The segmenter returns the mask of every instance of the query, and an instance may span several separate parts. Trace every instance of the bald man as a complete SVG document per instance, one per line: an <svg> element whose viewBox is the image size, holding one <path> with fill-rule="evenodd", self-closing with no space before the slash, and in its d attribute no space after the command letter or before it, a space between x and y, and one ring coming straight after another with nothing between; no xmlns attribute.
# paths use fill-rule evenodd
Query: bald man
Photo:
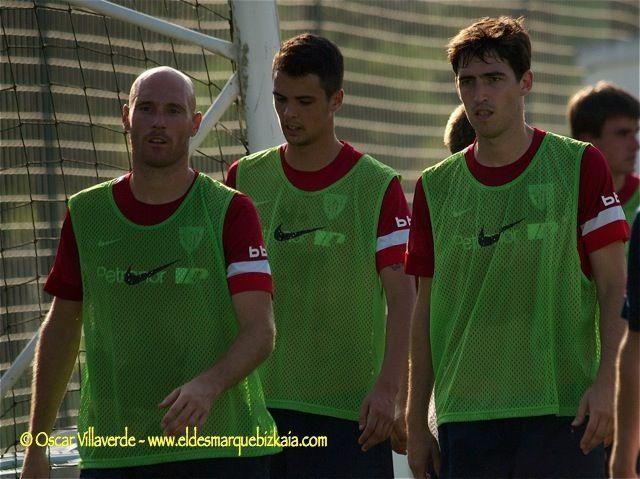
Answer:
<svg viewBox="0 0 640 479"><path fill-rule="evenodd" d="M271 354L275 335L271 301L272 283L257 214L249 198L190 168L188 154L189 138L197 133L202 113L195 111L195 91L189 78L172 68L161 67L143 72L133 83L128 102L122 109L123 128L129 134L132 156L132 172L82 191L70 198L55 262L44 289L55 298L41 330L34 369L30 433L50 433L77 355L82 330L85 338L86 355L77 433L100 439L126 435L126 444L98 447L98 442L78 441L82 477L267 477L266 457L280 450L274 444L242 448L216 446L208 436L250 436L275 434L275 425L265 406L261 386L254 369ZM35 443L27 448L22 477L48 477L49 466L44 448ZM176 442L154 447L148 437L165 435Z"/></svg>

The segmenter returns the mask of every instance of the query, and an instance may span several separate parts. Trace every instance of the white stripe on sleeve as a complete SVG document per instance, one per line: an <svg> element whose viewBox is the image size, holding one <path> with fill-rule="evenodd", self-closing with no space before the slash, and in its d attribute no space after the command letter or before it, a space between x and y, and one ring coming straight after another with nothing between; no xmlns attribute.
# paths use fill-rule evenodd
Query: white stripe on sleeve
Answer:
<svg viewBox="0 0 640 479"><path fill-rule="evenodd" d="M229 278L233 276L246 273L263 273L271 275L271 272L268 260L260 260L258 261L252 261L236 262L229 265L227 269L227 277Z"/></svg>
<svg viewBox="0 0 640 479"><path fill-rule="evenodd" d="M626 220L624 212L620 205L615 205L599 212L598 216L586 222L581 226L582 236L584 236L602 227L619 220Z"/></svg>
<svg viewBox="0 0 640 479"><path fill-rule="evenodd" d="M406 245L409 235L409 229L401 229L377 238L376 253L382 250L393 246L402 245Z"/></svg>

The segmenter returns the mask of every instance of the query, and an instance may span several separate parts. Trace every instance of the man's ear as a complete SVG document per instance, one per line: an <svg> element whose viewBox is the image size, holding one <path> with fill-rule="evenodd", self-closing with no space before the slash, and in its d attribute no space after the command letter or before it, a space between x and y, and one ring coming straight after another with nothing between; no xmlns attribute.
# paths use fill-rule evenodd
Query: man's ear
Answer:
<svg viewBox="0 0 640 479"><path fill-rule="evenodd" d="M128 104L124 104L122 110L122 122L125 133L128 133L130 129L129 114L129 106Z"/></svg>
<svg viewBox="0 0 640 479"><path fill-rule="evenodd" d="M195 136L199 130L202 119L202 114L200 111L196 111L193 115L192 120L192 132L191 137Z"/></svg>
<svg viewBox="0 0 640 479"><path fill-rule="evenodd" d="M344 97L344 90L340 89L331 96L330 101L330 110L334 113L338 111L341 107L343 103Z"/></svg>
<svg viewBox="0 0 640 479"><path fill-rule="evenodd" d="M528 71L524 72L520 81L520 85L522 96L526 95L531 91L533 84L533 74L531 70L526 70Z"/></svg>

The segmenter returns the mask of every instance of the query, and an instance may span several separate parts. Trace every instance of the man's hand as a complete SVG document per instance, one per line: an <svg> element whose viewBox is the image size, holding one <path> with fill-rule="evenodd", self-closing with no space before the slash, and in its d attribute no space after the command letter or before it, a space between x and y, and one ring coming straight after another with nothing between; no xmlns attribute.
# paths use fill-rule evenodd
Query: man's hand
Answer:
<svg viewBox="0 0 640 479"><path fill-rule="evenodd" d="M415 479L424 479L430 477L428 473L430 464L436 473L440 474L440 452L438 444L435 438L429 430L425 419L424 424L409 430L408 442L407 444L408 460L409 466Z"/></svg>
<svg viewBox="0 0 640 479"><path fill-rule="evenodd" d="M48 479L50 476L50 467L48 458L46 453L46 449L38 447L34 449L28 449L26 452L20 478L23 479Z"/></svg>
<svg viewBox="0 0 640 479"><path fill-rule="evenodd" d="M607 447L611 444L613 437L613 413L614 385L606 381L599 381L597 380L585 393L580 401L577 414L571 425L575 427L581 425L584 421L587 414L589 417L587 427L580 443L580 448L585 455L602 443Z"/></svg>
<svg viewBox="0 0 640 479"><path fill-rule="evenodd" d="M396 414L391 433L391 445L394 452L401 455L407 455L407 432L406 415L405 411L402 411Z"/></svg>
<svg viewBox="0 0 640 479"><path fill-rule="evenodd" d="M362 433L358 440L364 452L379 443L385 440L390 436L394 421L395 415L397 389L377 383L373 390L367 395L363 401L360 409L359 426Z"/></svg>
<svg viewBox="0 0 640 479"><path fill-rule="evenodd" d="M178 436L185 434L187 427L202 429L208 417L213 401L216 396L212 389L211 385L205 375L200 375L193 379L193 380L174 390L159 404L159 408L170 408L161 421L161 425L165 434Z"/></svg>

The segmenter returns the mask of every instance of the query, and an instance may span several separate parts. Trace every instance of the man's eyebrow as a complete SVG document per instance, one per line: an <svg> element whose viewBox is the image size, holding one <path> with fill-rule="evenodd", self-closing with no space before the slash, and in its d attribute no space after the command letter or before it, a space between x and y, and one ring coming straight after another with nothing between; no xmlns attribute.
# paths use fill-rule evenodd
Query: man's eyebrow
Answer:
<svg viewBox="0 0 640 479"><path fill-rule="evenodd" d="M183 104L171 102L166 104L171 107L176 107L184 110L186 108ZM136 102L136 105L150 105L155 103L151 100L142 100Z"/></svg>
<svg viewBox="0 0 640 479"><path fill-rule="evenodd" d="M497 76L504 77L507 75L503 72L497 71L492 71L494 72L489 72L481 74L480 76L483 77L493 77Z"/></svg>
<svg viewBox="0 0 640 479"><path fill-rule="evenodd" d="M310 100L315 99L315 96L311 95L303 95L299 96L295 96L294 98L298 100ZM281 97L286 98L286 96L274 90L273 91L273 95Z"/></svg>
<svg viewBox="0 0 640 479"><path fill-rule="evenodd" d="M506 73L499 71L490 71L492 72L487 72L476 75L466 74L458 76L458 80L463 79L472 79L478 77L495 77L497 76L502 77L506 77Z"/></svg>

